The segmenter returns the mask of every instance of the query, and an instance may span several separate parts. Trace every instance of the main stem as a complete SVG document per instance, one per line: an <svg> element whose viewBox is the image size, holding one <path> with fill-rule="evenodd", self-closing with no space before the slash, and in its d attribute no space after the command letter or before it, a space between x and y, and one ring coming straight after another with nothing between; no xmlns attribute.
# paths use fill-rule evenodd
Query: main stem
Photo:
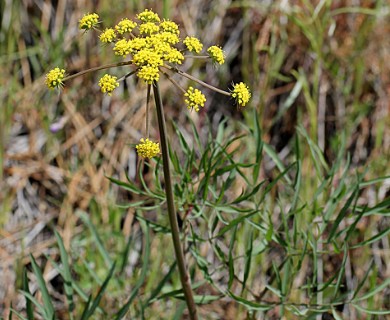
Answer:
<svg viewBox="0 0 390 320"><path fill-rule="evenodd" d="M165 184L165 189L167 200L169 221L171 229L171 233L181 281L185 298L189 312L190 318L192 320L198 320L197 312L192 290L183 252L180 238L180 234L177 217L175 209L169 162L168 145L166 130L165 119L163 110L163 106L158 83L154 81L153 88L155 101L160 135L160 139L163 162L163 168Z"/></svg>

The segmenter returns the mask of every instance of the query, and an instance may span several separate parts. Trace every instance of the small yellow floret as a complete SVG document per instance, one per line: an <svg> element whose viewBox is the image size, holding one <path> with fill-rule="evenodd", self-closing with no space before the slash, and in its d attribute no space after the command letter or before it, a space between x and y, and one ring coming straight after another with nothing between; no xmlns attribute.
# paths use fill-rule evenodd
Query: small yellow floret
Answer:
<svg viewBox="0 0 390 320"><path fill-rule="evenodd" d="M133 54L147 47L147 42L146 38L142 38L136 37L136 38L129 40L128 43L130 50L131 53Z"/></svg>
<svg viewBox="0 0 390 320"><path fill-rule="evenodd" d="M147 35L153 34L159 32L160 27L153 22L146 22L141 24L140 23L139 30L140 34L149 34Z"/></svg>
<svg viewBox="0 0 390 320"><path fill-rule="evenodd" d="M209 54L209 55L213 60L214 61L220 64L222 64L225 62L224 58L225 58L223 50L220 47L216 46L212 46L208 48L207 51Z"/></svg>
<svg viewBox="0 0 390 320"><path fill-rule="evenodd" d="M142 21L145 22L160 22L160 18L159 18L158 14L155 13L151 10L145 9L144 11L138 14L137 13L137 18Z"/></svg>
<svg viewBox="0 0 390 320"><path fill-rule="evenodd" d="M148 139L142 139L144 138L140 139L140 142L136 147L138 155L143 158L152 158L156 156L160 153L160 148L158 143L153 142Z"/></svg>
<svg viewBox="0 0 390 320"><path fill-rule="evenodd" d="M189 51L198 53L202 51L203 45L200 41L200 40L195 37L191 37L187 36L183 41Z"/></svg>
<svg viewBox="0 0 390 320"><path fill-rule="evenodd" d="M95 13L91 13L93 14L85 14L79 21L79 28L82 29L89 30L96 26L99 23L98 18L99 20L99 15Z"/></svg>
<svg viewBox="0 0 390 320"><path fill-rule="evenodd" d="M105 74L99 81L98 85L101 87L101 91L104 93L107 93L110 97L112 93L119 85L119 84L117 80L117 77L109 75L110 74Z"/></svg>
<svg viewBox="0 0 390 320"><path fill-rule="evenodd" d="M147 66L143 66L138 72L137 74L139 78L143 79L146 83L151 84L155 81L158 81L159 79L159 71L158 67Z"/></svg>
<svg viewBox="0 0 390 320"><path fill-rule="evenodd" d="M115 31L113 28L107 28L100 34L99 38L102 43L110 43L115 40L116 36Z"/></svg>
<svg viewBox="0 0 390 320"><path fill-rule="evenodd" d="M131 47L131 42L125 39L121 39L115 43L115 45L113 49L115 53L115 55L124 56L125 56L131 53L132 45Z"/></svg>
<svg viewBox="0 0 390 320"><path fill-rule="evenodd" d="M57 87L59 87L63 85L62 79L64 78L65 74L65 70L57 67L53 69L49 71L50 72L46 74L45 82L48 88L53 89Z"/></svg>
<svg viewBox="0 0 390 320"><path fill-rule="evenodd" d="M148 66L155 67L162 66L163 62L162 57L158 53L153 50L147 49L142 49L135 54L133 58L133 63L138 66Z"/></svg>
<svg viewBox="0 0 390 320"><path fill-rule="evenodd" d="M116 31L120 34L122 34L126 32L132 32L132 31L137 25L137 23L129 19L125 18L124 17L115 27Z"/></svg>
<svg viewBox="0 0 390 320"><path fill-rule="evenodd" d="M168 20L164 20L164 21L160 23L160 26L163 31L171 33L177 35L179 35L179 27L175 22Z"/></svg>
<svg viewBox="0 0 390 320"><path fill-rule="evenodd" d="M199 111L199 107L204 107L205 101L206 103L206 98L204 94L199 90L192 87L189 87L189 88L185 94L184 95L188 98L184 100L186 104L188 109L192 109L192 108L197 112Z"/></svg>
<svg viewBox="0 0 390 320"><path fill-rule="evenodd" d="M179 37L175 34L165 31L163 31L157 35L160 40L161 41L170 44L176 44L180 41Z"/></svg>
<svg viewBox="0 0 390 320"><path fill-rule="evenodd" d="M175 48L170 48L164 55L164 60L165 60L172 63L182 64L184 57L182 53L178 50Z"/></svg>
<svg viewBox="0 0 390 320"><path fill-rule="evenodd" d="M243 107L248 103L251 97L251 94L249 88L245 83L241 82L237 84L234 84L233 86L233 90L231 90L231 96L236 99L237 104Z"/></svg>

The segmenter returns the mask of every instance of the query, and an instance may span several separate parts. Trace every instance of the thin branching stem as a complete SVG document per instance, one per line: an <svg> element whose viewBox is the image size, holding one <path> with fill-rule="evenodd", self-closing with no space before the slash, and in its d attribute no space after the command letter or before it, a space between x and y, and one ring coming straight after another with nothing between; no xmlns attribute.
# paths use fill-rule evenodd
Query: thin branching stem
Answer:
<svg viewBox="0 0 390 320"><path fill-rule="evenodd" d="M155 101L160 135L161 150L163 161L163 168L165 185L165 189L167 201L169 221L170 222L171 232L178 268L185 298L189 312L190 320L198 320L196 307L193 295L189 276L181 244L179 227L174 202L173 191L170 170L169 164L168 143L162 100L160 93L159 87L157 82L153 82L153 87Z"/></svg>
<svg viewBox="0 0 390 320"><path fill-rule="evenodd" d="M92 68L87 69L77 73L63 78L62 81L64 82L68 80L70 80L79 76L81 76L88 73L100 70L107 69L115 67L119 67L133 64L133 62L131 61L123 61L125 62L114 63L100 66Z"/></svg>
<svg viewBox="0 0 390 320"><path fill-rule="evenodd" d="M227 96L231 96L231 93L228 92L215 87L204 82L188 74L187 73L176 68L171 67L166 65L165 65L161 67L163 67L169 70L177 73L185 77L202 85L214 91Z"/></svg>

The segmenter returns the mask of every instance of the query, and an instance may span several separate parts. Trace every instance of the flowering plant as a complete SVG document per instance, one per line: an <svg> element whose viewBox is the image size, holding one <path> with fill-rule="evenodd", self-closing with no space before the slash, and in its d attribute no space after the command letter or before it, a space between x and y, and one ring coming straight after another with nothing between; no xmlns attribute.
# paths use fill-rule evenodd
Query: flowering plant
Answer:
<svg viewBox="0 0 390 320"><path fill-rule="evenodd" d="M178 74L198 84L234 99L239 108L246 106L251 98L251 94L247 85L242 82L234 84L229 91L222 90L208 84L194 77L179 69L186 59L198 59L209 60L220 65L225 62L225 54L221 47L216 45L211 46L203 53L203 44L199 39L193 36L187 36L181 41L179 27L175 22L168 20L161 20L159 16L151 10L147 9L137 15L135 21L125 18L120 21L113 27L100 31L98 27L100 23L98 13L86 14L79 20L79 28L87 32L94 29L100 33L99 38L102 44L111 45L115 55L123 57L125 61L97 67L71 75L66 75L65 69L56 67L46 74L46 84L50 89L61 88L66 81L89 72L117 67L124 67L131 68L124 77L119 78L115 75L105 74L100 79L98 84L102 92L111 96L115 89L119 87L120 81L129 76L134 75L147 84L147 106L149 101L151 88L153 88L160 134L160 143L149 140L148 123L146 119L146 138L142 138L136 147L138 155L142 158L152 158L162 153L166 198L167 196L168 213L175 252L184 294L191 319L197 319L196 309L183 252L173 196L169 165L168 146L162 102L158 83L162 75L172 82L183 94L183 100L188 109L197 112L205 106L206 98L200 89L191 86L184 88L173 79L171 75Z"/></svg>

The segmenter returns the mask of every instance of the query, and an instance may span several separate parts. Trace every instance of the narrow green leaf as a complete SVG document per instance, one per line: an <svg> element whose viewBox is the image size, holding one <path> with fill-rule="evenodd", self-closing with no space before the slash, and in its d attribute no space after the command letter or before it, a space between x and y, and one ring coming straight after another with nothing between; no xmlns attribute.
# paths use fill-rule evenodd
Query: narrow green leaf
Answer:
<svg viewBox="0 0 390 320"><path fill-rule="evenodd" d="M137 194L144 194L144 192L140 189L134 185L119 180L112 177L106 176L111 182L132 193Z"/></svg>
<svg viewBox="0 0 390 320"><path fill-rule="evenodd" d="M353 306L360 311L368 314L377 315L388 315L390 314L390 310L377 310L367 309L360 306L356 304L352 304L352 306Z"/></svg>
<svg viewBox="0 0 390 320"><path fill-rule="evenodd" d="M30 300L36 307L41 315L42 317L46 317L46 311L44 307L44 306L41 305L32 294L29 293L24 291L20 291L20 293Z"/></svg>
<svg viewBox="0 0 390 320"><path fill-rule="evenodd" d="M379 240L384 237L388 234L390 233L390 228L387 228L370 238L355 245L350 247L353 249L368 245Z"/></svg>
<svg viewBox="0 0 390 320"><path fill-rule="evenodd" d="M353 296L352 299L355 299L358 294L363 287L363 286L366 281L368 277L368 276L372 270L372 268L374 264L374 259L371 259L371 260L367 269L364 276L357 286L356 288Z"/></svg>
<svg viewBox="0 0 390 320"><path fill-rule="evenodd" d="M247 300L241 297L234 294L230 291L228 291L227 294L229 296L233 299L239 303L243 305L250 310L265 311L269 310L275 307L273 304L267 304L269 305L261 304Z"/></svg>
<svg viewBox="0 0 390 320"><path fill-rule="evenodd" d="M355 297L352 301L352 302L356 302L368 299L389 286L390 284L390 278L385 279L382 284L376 286L370 291L362 296L358 297Z"/></svg>
<svg viewBox="0 0 390 320"><path fill-rule="evenodd" d="M344 320L341 316L340 317L337 311L336 311L334 307L332 307L331 310L332 310L332 314L335 320Z"/></svg>
<svg viewBox="0 0 390 320"><path fill-rule="evenodd" d="M109 282L111 279L115 270L116 262L114 262L107 276L99 290L95 298L92 303L91 307L89 308L85 318L82 319L88 319L92 316L99 305L101 300L102 299Z"/></svg>
<svg viewBox="0 0 390 320"><path fill-rule="evenodd" d="M237 226L235 226L230 240L228 256L229 277L228 285L228 289L230 289L232 285L233 284L235 271L234 270L234 261L233 254L234 246L236 239Z"/></svg>
<svg viewBox="0 0 390 320"><path fill-rule="evenodd" d="M12 320L14 319L13 314L15 314L19 319L24 320L30 320L26 318L18 312L12 308L12 304L11 306L9 315L8 320ZM0 319L2 319L1 317Z"/></svg>
<svg viewBox="0 0 390 320"><path fill-rule="evenodd" d="M241 292L244 292L246 285L247 280L248 280L251 269L252 256L253 246L253 229L251 229L250 234L248 238L248 241L246 246L245 259L244 275L243 277L242 288Z"/></svg>
<svg viewBox="0 0 390 320"><path fill-rule="evenodd" d="M164 277L159 283L156 287L151 293L150 296L145 304L145 307L152 303L154 300L160 293L167 281L170 279L176 268L176 260L170 267L169 271L167 273Z"/></svg>
<svg viewBox="0 0 390 320"><path fill-rule="evenodd" d="M34 320L33 308L32 303L26 296L26 312L28 320ZM31 293L29 289L29 283L27 274L27 270L28 269L24 268L23 273L23 290L28 293L31 294Z"/></svg>
<svg viewBox="0 0 390 320"><path fill-rule="evenodd" d="M149 227L146 222L141 220L140 223L143 230L145 234L145 245L143 255L143 262L142 266L141 273L132 291L128 300L124 306L116 313L116 320L122 319L128 311L132 302L137 296L139 289L144 282L148 271L150 255L150 236Z"/></svg>
<svg viewBox="0 0 390 320"><path fill-rule="evenodd" d="M68 309L70 313L72 313L75 307L73 299L73 290L72 283L73 281L69 264L69 258L64 246L63 240L59 234L56 230L54 230L54 234L55 234L60 251L60 255L63 268L63 272L62 275L64 279L64 287L65 293L68 303Z"/></svg>
<svg viewBox="0 0 390 320"><path fill-rule="evenodd" d="M79 210L75 212L82 220L87 226L91 232L98 250L103 258L107 266L107 267L112 268L113 263L107 251L104 246L102 241L95 227L92 223L88 216L84 211Z"/></svg>
<svg viewBox="0 0 390 320"><path fill-rule="evenodd" d="M51 300L45 281L42 274L41 270L37 264L32 254L30 255L33 271L37 278L38 285L40 289L42 295L42 299L44 304L45 314L47 319L51 319L54 317L55 313L54 307Z"/></svg>
<svg viewBox="0 0 390 320"><path fill-rule="evenodd" d="M263 146L264 151L268 154L275 163L277 167L281 172L286 171L286 169L284 165L280 159L279 158L277 154L274 150L271 145L264 143ZM288 175L283 175L286 180L289 184L292 184L292 182Z"/></svg>

